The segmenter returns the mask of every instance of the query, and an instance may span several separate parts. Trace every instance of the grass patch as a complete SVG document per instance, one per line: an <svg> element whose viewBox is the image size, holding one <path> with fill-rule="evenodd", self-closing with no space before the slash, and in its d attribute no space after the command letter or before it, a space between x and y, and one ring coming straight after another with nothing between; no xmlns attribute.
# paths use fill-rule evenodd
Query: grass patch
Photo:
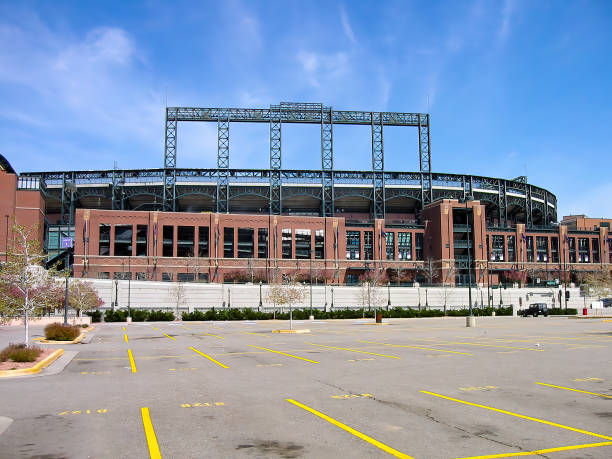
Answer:
<svg viewBox="0 0 612 459"><path fill-rule="evenodd" d="M9 344L9 346L0 351L0 361L4 362L5 361L10 360L14 362L34 362L40 355L43 351L41 348L34 346L27 347L25 344Z"/></svg>
<svg viewBox="0 0 612 459"><path fill-rule="evenodd" d="M47 340L64 341L71 341L77 338L81 333L81 327L78 326L64 325L60 323L53 323L45 326L45 337Z"/></svg>

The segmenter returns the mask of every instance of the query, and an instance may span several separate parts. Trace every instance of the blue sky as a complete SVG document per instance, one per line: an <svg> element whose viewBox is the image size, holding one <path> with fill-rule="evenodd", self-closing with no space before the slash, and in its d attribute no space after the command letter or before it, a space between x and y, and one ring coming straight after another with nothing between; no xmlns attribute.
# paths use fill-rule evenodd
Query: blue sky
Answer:
<svg viewBox="0 0 612 459"><path fill-rule="evenodd" d="M559 197L559 215L574 213L612 217L612 31L612 2L488 0L433 2L387 1L324 1L122 2L1 2L0 13L0 151L18 171L112 168L115 160L120 168L161 167L163 163L164 109L167 105L265 107L283 101L321 102L334 108L374 111L431 112L433 170L511 178L526 174L532 184L547 188ZM216 126L209 123L179 125L178 167L216 167ZM283 127L283 166L289 168L320 168L320 132L316 126L292 125ZM267 167L269 134L267 125L241 125L231 127L231 167ZM336 169L371 168L369 128L340 126L334 129ZM389 128L385 130L385 161L388 170L418 170L418 148L415 128Z"/></svg>

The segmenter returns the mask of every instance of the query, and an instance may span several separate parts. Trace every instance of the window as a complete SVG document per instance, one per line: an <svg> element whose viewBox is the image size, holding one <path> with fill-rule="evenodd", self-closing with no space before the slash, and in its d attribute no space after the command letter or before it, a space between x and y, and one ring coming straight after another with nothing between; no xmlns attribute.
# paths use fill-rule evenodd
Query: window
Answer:
<svg viewBox="0 0 612 459"><path fill-rule="evenodd" d="M224 230L224 258L234 258L234 238L235 230L233 227L229 228L225 227Z"/></svg>
<svg viewBox="0 0 612 459"><path fill-rule="evenodd" d="M115 232L114 256L132 256L132 237L133 229L132 225L115 225Z"/></svg>
<svg viewBox="0 0 612 459"><path fill-rule="evenodd" d="M551 240L551 262L554 263L558 263L559 261L559 242L558 237L552 237Z"/></svg>
<svg viewBox="0 0 612 459"><path fill-rule="evenodd" d="M128 280L132 278L131 273L132 272L114 272L113 275L113 279L118 280Z"/></svg>
<svg viewBox="0 0 612 459"><path fill-rule="evenodd" d="M238 228L238 258L254 258L254 228Z"/></svg>
<svg viewBox="0 0 612 459"><path fill-rule="evenodd" d="M208 273L198 273L198 281L201 282L208 282L209 278L208 277Z"/></svg>
<svg viewBox="0 0 612 459"><path fill-rule="evenodd" d="M578 238L578 248L579 262L582 263L588 263L589 261L589 239L587 238Z"/></svg>
<svg viewBox="0 0 612 459"><path fill-rule="evenodd" d="M200 257L209 257L209 227L199 227L198 255Z"/></svg>
<svg viewBox="0 0 612 459"><path fill-rule="evenodd" d="M412 233L406 232L397 232L398 248L398 259L407 261L412 260Z"/></svg>
<svg viewBox="0 0 612 459"><path fill-rule="evenodd" d="M508 260L510 262L515 262L516 260L516 255L515 236L511 235L510 234L507 238Z"/></svg>
<svg viewBox="0 0 612 459"><path fill-rule="evenodd" d="M576 263L576 245L575 238L571 237L573 238L566 238L568 244L569 256L569 262L572 263Z"/></svg>
<svg viewBox="0 0 612 459"><path fill-rule="evenodd" d="M324 240L324 230L320 229L316 230L315 231L315 259L324 259L325 255Z"/></svg>
<svg viewBox="0 0 612 459"><path fill-rule="evenodd" d="M387 232L385 236L386 244L386 259L389 260L394 260L395 251L394 248L394 233L392 232Z"/></svg>
<svg viewBox="0 0 612 459"><path fill-rule="evenodd" d="M148 273L146 272L136 272L136 280L144 281L148 280Z"/></svg>
<svg viewBox="0 0 612 459"><path fill-rule="evenodd" d="M415 245L416 253L416 260L420 261L424 260L423 245L424 237L423 233L416 233L415 237L416 237Z"/></svg>
<svg viewBox="0 0 612 459"><path fill-rule="evenodd" d="M177 231L177 257L193 257L194 255L195 231L195 227L191 226L178 226Z"/></svg>
<svg viewBox="0 0 612 459"><path fill-rule="evenodd" d="M268 228L258 228L258 258L268 258Z"/></svg>
<svg viewBox="0 0 612 459"><path fill-rule="evenodd" d="M162 281L171 282L173 279L173 275L172 273L164 272L162 274Z"/></svg>
<svg viewBox="0 0 612 459"><path fill-rule="evenodd" d="M195 278L194 274L192 273L178 273L177 276L177 281L180 282L193 282Z"/></svg>
<svg viewBox="0 0 612 459"><path fill-rule="evenodd" d="M592 262L594 263L598 263L600 262L599 251L599 239L597 238L593 238L592 240L591 238L592 246Z"/></svg>
<svg viewBox="0 0 612 459"><path fill-rule="evenodd" d="M106 224L99 224L99 256L110 256L110 225Z"/></svg>
<svg viewBox="0 0 612 459"><path fill-rule="evenodd" d="M548 262L548 237L538 236L536 238L536 262Z"/></svg>
<svg viewBox="0 0 612 459"><path fill-rule="evenodd" d="M360 259L360 231L346 231L346 259Z"/></svg>
<svg viewBox="0 0 612 459"><path fill-rule="evenodd" d="M109 279L110 277L110 273L108 272L98 272L98 279Z"/></svg>
<svg viewBox="0 0 612 459"><path fill-rule="evenodd" d="M292 229L282 229L282 259L292 259Z"/></svg>
<svg viewBox="0 0 612 459"><path fill-rule="evenodd" d="M147 256L147 247L148 229L148 225L137 225L136 246L136 256Z"/></svg>
<svg viewBox="0 0 612 459"><path fill-rule="evenodd" d="M307 229L295 229L295 249L296 259L307 259L311 258L310 249L311 251L311 230Z"/></svg>
<svg viewBox="0 0 612 459"><path fill-rule="evenodd" d="M371 231L365 231L364 234L364 259L367 260L372 260L373 258L373 232Z"/></svg>
<svg viewBox="0 0 612 459"><path fill-rule="evenodd" d="M492 240L491 261L497 261L495 262L504 261L505 256L504 255L505 250L504 243L504 235L493 235Z"/></svg>
<svg viewBox="0 0 612 459"><path fill-rule="evenodd" d="M174 231L174 226L163 226L163 246L162 257L173 257L174 255L173 251Z"/></svg>
<svg viewBox="0 0 612 459"><path fill-rule="evenodd" d="M533 262L534 260L534 251L533 240L533 236L526 236L526 254L527 262Z"/></svg>

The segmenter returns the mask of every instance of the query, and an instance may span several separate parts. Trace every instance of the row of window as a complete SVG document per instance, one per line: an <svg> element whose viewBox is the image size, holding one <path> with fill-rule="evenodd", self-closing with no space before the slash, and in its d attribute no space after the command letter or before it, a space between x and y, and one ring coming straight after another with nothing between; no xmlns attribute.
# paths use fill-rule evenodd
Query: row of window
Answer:
<svg viewBox="0 0 612 459"><path fill-rule="evenodd" d="M559 237L535 236L535 247L534 244L534 236L523 236L525 251L524 259L528 262L544 262L559 263ZM600 263L599 242L599 238L577 238L571 237L566 239L567 247L569 255L568 261L571 263ZM490 261L503 261L516 262L517 260L515 235L510 235L506 236L502 235L492 235L490 238ZM506 248L507 246L507 261L505 258ZM612 253L610 256L610 262L612 262Z"/></svg>
<svg viewBox="0 0 612 459"><path fill-rule="evenodd" d="M382 235L385 237L385 251L387 260L394 260L396 255L395 246L395 237L397 234L397 260L412 261L412 243L413 233L409 232L389 232ZM361 253L361 232L357 231L346 231L346 259L354 260L360 259ZM363 231L363 251L365 260L372 260L374 252L373 247L374 242L373 231ZM423 260L423 233L415 233L415 260Z"/></svg>
<svg viewBox="0 0 612 459"><path fill-rule="evenodd" d="M128 271L123 271L119 272L113 272L113 280L132 280L133 277L138 281L153 280L148 272L134 272L135 276L132 276L132 273ZM177 273L176 278L177 282L195 282L196 280L202 282L208 282L209 278L207 273L198 273L196 278L196 273ZM174 281L174 273L161 272L161 281ZM110 279L110 272L98 272L98 279Z"/></svg>

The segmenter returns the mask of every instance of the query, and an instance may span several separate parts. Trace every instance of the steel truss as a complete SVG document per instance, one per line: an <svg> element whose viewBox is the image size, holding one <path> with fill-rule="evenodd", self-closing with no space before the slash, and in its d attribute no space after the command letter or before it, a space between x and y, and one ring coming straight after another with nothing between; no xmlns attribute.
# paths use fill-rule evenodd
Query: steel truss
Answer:
<svg viewBox="0 0 612 459"><path fill-rule="evenodd" d="M373 218L385 218L385 193L384 170L384 153L383 130L383 120L379 115L378 120L372 113L371 133L372 145L372 159L373 181L374 192L373 195Z"/></svg>

